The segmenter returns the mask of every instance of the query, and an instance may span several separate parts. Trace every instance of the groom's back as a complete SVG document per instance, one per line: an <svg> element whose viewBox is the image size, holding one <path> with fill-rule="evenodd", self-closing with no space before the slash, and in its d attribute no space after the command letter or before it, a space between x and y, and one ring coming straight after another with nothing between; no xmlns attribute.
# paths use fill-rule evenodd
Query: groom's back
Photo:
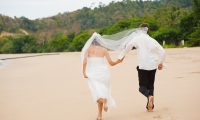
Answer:
<svg viewBox="0 0 200 120"><path fill-rule="evenodd" d="M152 38L147 34L142 34L140 35L135 38L137 42L136 42L137 44L136 49L137 47L138 61L139 65L141 69L143 68L148 70L148 69L152 68L152 64L154 69L157 65L158 60L158 56L157 52L158 54L157 48L159 45L159 44L156 40Z"/></svg>
<svg viewBox="0 0 200 120"><path fill-rule="evenodd" d="M137 46L135 46L139 49L142 49L146 51L144 52L157 52L155 51L158 44L158 43L155 39L151 38L148 34L142 34L138 36L137 36L136 40L137 38Z"/></svg>

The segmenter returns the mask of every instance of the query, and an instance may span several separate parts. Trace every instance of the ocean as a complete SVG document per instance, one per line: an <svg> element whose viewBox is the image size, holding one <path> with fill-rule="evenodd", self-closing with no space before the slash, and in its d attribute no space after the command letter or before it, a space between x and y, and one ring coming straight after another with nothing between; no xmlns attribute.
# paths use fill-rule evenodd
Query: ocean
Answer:
<svg viewBox="0 0 200 120"><path fill-rule="evenodd" d="M5 62L7 61L3 60L0 59L0 69L1 69L5 66Z"/></svg>

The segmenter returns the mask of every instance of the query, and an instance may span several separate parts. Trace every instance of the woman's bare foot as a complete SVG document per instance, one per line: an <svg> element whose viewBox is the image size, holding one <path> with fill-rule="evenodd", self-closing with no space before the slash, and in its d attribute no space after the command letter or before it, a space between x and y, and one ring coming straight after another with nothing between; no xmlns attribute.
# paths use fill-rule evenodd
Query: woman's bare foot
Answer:
<svg viewBox="0 0 200 120"><path fill-rule="evenodd" d="M107 100L106 97L103 101L103 107L105 112L107 112L108 108L107 104Z"/></svg>
<svg viewBox="0 0 200 120"><path fill-rule="evenodd" d="M101 119L103 118L98 116L96 120L103 120Z"/></svg>
<svg viewBox="0 0 200 120"><path fill-rule="evenodd" d="M153 96L149 96L148 111L149 112L153 112L153 108L152 110L153 105L153 101L154 97Z"/></svg>

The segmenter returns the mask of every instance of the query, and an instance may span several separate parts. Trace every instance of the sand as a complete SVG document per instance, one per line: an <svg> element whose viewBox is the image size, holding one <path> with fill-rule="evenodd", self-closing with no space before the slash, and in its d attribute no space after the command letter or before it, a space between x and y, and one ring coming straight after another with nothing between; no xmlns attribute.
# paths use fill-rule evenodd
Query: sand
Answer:
<svg viewBox="0 0 200 120"><path fill-rule="evenodd" d="M87 84L87 80L83 78L81 66L80 53L76 52L77 53L63 53L14 59L7 60L5 66L0 69L0 120L94 120L97 116L97 104L93 102L91 94ZM154 112L150 113L146 111L146 98L138 92L138 80L136 68L137 62L136 55L136 51L134 50L128 53L128 54L122 63L116 66L110 67L111 75L112 95L117 104L117 108L113 109L108 113L103 112L103 120L200 120L200 48L178 48L174 49L165 49L167 53L166 63L168 68L161 71L157 71L155 85L155 107ZM1 54L0 58L9 58L42 55L40 54ZM116 60L118 52L110 52L112 58Z"/></svg>

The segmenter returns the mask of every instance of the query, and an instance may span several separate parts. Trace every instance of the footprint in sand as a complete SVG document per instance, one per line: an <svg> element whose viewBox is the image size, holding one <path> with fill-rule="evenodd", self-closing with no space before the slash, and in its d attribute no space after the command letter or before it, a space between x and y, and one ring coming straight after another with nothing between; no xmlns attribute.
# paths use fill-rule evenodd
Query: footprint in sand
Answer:
<svg viewBox="0 0 200 120"><path fill-rule="evenodd" d="M179 79L184 77L177 77L174 79Z"/></svg>
<svg viewBox="0 0 200 120"><path fill-rule="evenodd" d="M200 72L192 72L190 73L196 74L200 74Z"/></svg>
<svg viewBox="0 0 200 120"><path fill-rule="evenodd" d="M152 117L155 118L161 119L161 116L159 115L157 116Z"/></svg>
<svg viewBox="0 0 200 120"><path fill-rule="evenodd" d="M177 118L175 117L170 113L168 108L166 107L165 107L158 113L160 114L153 117L155 119L163 119L161 118L166 119L173 120L177 120Z"/></svg>

